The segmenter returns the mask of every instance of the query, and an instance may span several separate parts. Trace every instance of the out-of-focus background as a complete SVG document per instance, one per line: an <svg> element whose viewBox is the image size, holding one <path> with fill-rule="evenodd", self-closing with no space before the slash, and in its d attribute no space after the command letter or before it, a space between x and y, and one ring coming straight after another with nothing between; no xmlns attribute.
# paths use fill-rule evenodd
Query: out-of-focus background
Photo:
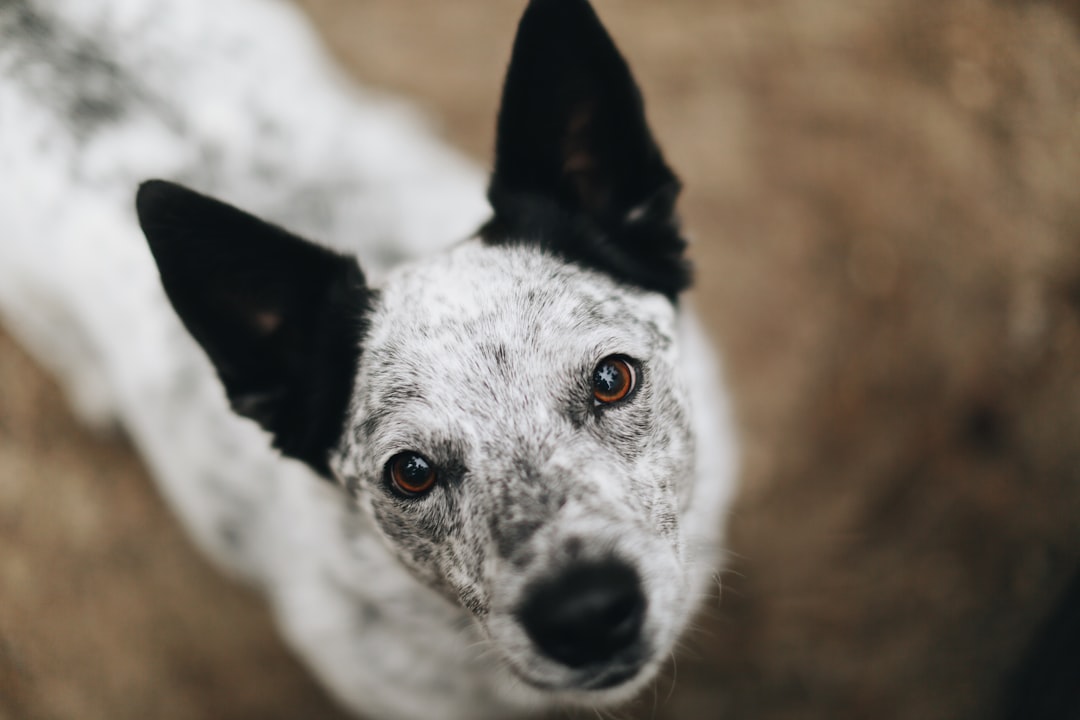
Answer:
<svg viewBox="0 0 1080 720"><path fill-rule="evenodd" d="M1077 671L1080 649L1072 645L1054 656L1040 640L1053 614L1080 605L1080 593L1065 597L1069 581L1080 574L1080 5L1063 2L777 0L595 0L641 83L654 129L686 187L682 205L698 268L697 302L725 355L743 441L742 492L731 519L731 559L722 602L709 610L664 680L618 717L701 719L1005 718L1027 671L1050 657ZM254 594L222 579L190 548L123 438L97 436L77 426L52 382L0 331L0 719L333 718L341 715L284 649ZM499 88L521 3L463 0L302 0L337 58L364 83L410 97L434 115L449 140L488 164Z"/></svg>

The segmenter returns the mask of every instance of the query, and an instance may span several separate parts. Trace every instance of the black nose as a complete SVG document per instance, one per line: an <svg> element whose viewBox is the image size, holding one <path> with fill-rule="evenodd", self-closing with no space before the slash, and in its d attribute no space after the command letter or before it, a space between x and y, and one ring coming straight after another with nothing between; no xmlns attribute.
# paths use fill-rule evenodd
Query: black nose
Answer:
<svg viewBox="0 0 1080 720"><path fill-rule="evenodd" d="M528 635L545 655L570 667L576 668L608 660L629 647L639 638L646 606L638 575L631 567L615 560L601 563L579 564L533 586L519 612L519 617Z"/></svg>

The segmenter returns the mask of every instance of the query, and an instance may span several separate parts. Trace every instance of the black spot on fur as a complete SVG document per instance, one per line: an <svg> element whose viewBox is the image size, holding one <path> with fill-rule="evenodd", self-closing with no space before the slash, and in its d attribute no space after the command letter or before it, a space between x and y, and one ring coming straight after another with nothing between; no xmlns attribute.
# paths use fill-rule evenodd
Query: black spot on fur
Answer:
<svg viewBox="0 0 1080 720"><path fill-rule="evenodd" d="M355 261L310 243L228 205L168 182L152 181L140 186L137 201L139 220L159 268L165 291L182 321L213 362L235 411L255 420L273 435L274 445L286 455L303 461L328 478L327 455L341 437L369 307L373 298Z"/></svg>
<svg viewBox="0 0 1080 720"><path fill-rule="evenodd" d="M411 383L398 383L388 387L382 388L380 392L376 394L375 404L381 407L386 407L388 412L391 408L409 402L424 402L425 394L417 382Z"/></svg>
<svg viewBox="0 0 1080 720"><path fill-rule="evenodd" d="M384 409L378 409L369 412L354 430L354 435L360 438L364 441L370 441L378 429L389 413Z"/></svg>
<svg viewBox="0 0 1080 720"><path fill-rule="evenodd" d="M85 136L99 127L119 120L134 102L144 98L144 93L95 40L43 13L24 0L8 0L0 5L0 42L12 49L14 60L10 75L24 83L68 123L77 136Z"/></svg>
<svg viewBox="0 0 1080 720"><path fill-rule="evenodd" d="M509 352L505 344L501 343L496 344L486 343L480 346L481 353L486 357L491 358L494 362L497 368L504 371L509 367Z"/></svg>
<svg viewBox="0 0 1080 720"><path fill-rule="evenodd" d="M609 274L619 281L675 297L691 283L691 271L673 208L681 185L667 165L647 126L642 98L626 63L586 0L532 0L521 20L504 88L498 123L495 168L488 195L496 215L480 232L488 243L528 242L538 244L565 259Z"/></svg>
<svg viewBox="0 0 1080 720"><path fill-rule="evenodd" d="M489 528L499 556L519 563L519 556L528 554L527 544L535 534L554 517L565 502L565 492L547 482L534 461L524 451L510 462L509 476L497 480L496 508L489 518Z"/></svg>
<svg viewBox="0 0 1080 720"><path fill-rule="evenodd" d="M525 519L509 523L503 523L496 526L497 531L493 533L496 541L498 555L504 558L511 558L524 548L532 536L546 523L536 519Z"/></svg>

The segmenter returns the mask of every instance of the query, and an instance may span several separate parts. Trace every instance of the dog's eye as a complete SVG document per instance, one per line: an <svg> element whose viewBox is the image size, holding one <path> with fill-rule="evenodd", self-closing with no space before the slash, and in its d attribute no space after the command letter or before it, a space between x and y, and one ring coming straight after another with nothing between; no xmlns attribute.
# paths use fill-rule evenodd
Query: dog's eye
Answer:
<svg viewBox="0 0 1080 720"><path fill-rule="evenodd" d="M402 452L391 458L387 465L386 471L389 479L395 489L407 496L417 496L426 493L435 485L437 478L435 467L422 456L413 452Z"/></svg>
<svg viewBox="0 0 1080 720"><path fill-rule="evenodd" d="M632 393L636 386L637 377L634 365L625 358L620 356L609 356L600 361L594 370L592 376L592 386L594 401L596 405L605 405L618 402L626 398Z"/></svg>

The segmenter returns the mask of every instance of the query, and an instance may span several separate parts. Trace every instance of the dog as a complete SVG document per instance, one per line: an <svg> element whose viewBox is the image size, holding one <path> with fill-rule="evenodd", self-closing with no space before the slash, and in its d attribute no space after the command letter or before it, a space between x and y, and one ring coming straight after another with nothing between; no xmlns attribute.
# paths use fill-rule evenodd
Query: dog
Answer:
<svg viewBox="0 0 1080 720"><path fill-rule="evenodd" d="M342 704L369 718L507 718L562 707L607 707L630 699L655 677L715 579L736 467L736 439L716 360L683 295L692 278L675 209L680 186L648 128L641 95L625 62L587 0L531 0L518 28L498 116L495 159L484 203L484 175L440 142L404 105L347 84L327 60L296 10L274 1L13 0L0 7L0 141L8 185L0 203L8 230L0 248L0 310L5 324L62 382L78 411L92 423L118 422L131 435L165 496L199 546L223 567L264 592L289 643Z"/></svg>

